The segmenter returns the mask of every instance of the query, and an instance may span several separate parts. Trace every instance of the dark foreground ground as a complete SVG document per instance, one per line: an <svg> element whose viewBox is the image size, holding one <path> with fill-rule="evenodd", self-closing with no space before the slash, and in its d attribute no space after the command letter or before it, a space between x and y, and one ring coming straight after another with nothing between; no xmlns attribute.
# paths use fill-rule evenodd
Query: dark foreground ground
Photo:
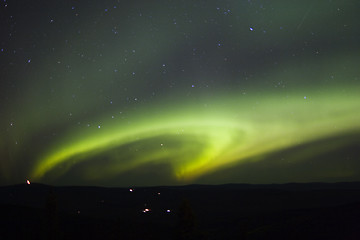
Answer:
<svg viewBox="0 0 360 240"><path fill-rule="evenodd" d="M131 191L127 188L69 187L54 187L37 184L0 187L0 239L144 239L335 239L360 239L360 183L336 183L332 184L313 183L309 184L259 185L246 185L238 184L215 186L194 185L181 187L157 187L135 188Z"/></svg>

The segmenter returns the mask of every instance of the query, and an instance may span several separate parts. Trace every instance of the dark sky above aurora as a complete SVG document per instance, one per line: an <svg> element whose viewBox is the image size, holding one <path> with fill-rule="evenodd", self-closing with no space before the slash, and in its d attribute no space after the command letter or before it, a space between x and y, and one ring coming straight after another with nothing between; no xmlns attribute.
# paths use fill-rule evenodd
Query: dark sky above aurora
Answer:
<svg viewBox="0 0 360 240"><path fill-rule="evenodd" d="M27 178L33 181L59 185L92 185L115 186L140 185L170 185L194 183L218 184L223 183L270 183L328 181L360 181L360 36L359 1L328 0L308 1L197 0L193 1L168 0L160 1L45 1L1 0L0 85L1 100L0 115L0 185L24 182Z"/></svg>

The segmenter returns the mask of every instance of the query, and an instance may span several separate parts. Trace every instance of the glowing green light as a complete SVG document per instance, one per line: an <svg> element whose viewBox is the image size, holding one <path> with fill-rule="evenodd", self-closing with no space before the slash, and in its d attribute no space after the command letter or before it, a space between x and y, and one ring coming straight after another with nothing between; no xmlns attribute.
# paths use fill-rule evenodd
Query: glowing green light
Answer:
<svg viewBox="0 0 360 240"><path fill-rule="evenodd" d="M57 166L67 162L68 167L101 154L111 153L112 149L123 147L122 154L110 157L116 163L109 166L103 166L98 169L85 169L83 175L87 178L110 177L150 162L165 162L171 164L174 176L180 181L186 182L212 171L224 165L237 161L244 161L249 158L324 137L338 134L360 128L360 98L354 89L346 94L339 94L334 90L322 94L318 92L309 93L305 99L301 94L293 93L285 98L269 94L259 99L255 97L224 96L220 98L203 100L208 104L186 103L175 103L171 106L158 104L148 109L132 114L132 118L127 119L127 123L123 121L102 121L101 129L74 131L66 138L40 159L33 172L33 178L40 179L47 173L55 170ZM151 112L157 112L162 109L161 113L152 115ZM140 151L129 150L129 146ZM154 145L155 139L161 141Z"/></svg>

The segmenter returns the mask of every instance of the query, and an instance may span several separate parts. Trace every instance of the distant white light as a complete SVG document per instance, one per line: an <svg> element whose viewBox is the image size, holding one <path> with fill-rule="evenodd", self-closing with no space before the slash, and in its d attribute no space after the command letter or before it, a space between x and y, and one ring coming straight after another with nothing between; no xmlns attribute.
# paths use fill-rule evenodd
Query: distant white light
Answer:
<svg viewBox="0 0 360 240"><path fill-rule="evenodd" d="M159 193L158 191L157 195L161 195L160 191Z"/></svg>
<svg viewBox="0 0 360 240"><path fill-rule="evenodd" d="M128 190L131 192L133 192L133 189L131 188Z"/></svg>
<svg viewBox="0 0 360 240"><path fill-rule="evenodd" d="M146 208L142 211L145 213L150 212L152 210L147 208Z"/></svg>
<svg viewBox="0 0 360 240"><path fill-rule="evenodd" d="M255 30L251 27L248 29L251 31Z"/></svg>
<svg viewBox="0 0 360 240"><path fill-rule="evenodd" d="M168 213L170 213L172 211L169 209L165 211Z"/></svg>
<svg viewBox="0 0 360 240"><path fill-rule="evenodd" d="M26 180L26 182L29 186L31 184L30 180Z"/></svg>

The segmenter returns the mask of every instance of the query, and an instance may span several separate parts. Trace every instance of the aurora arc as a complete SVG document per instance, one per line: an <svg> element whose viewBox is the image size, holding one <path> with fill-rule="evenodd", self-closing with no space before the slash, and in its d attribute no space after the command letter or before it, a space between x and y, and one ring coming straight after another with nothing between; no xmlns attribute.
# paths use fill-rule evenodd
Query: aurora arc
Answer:
<svg viewBox="0 0 360 240"><path fill-rule="evenodd" d="M125 124L123 120L103 120L100 128L86 129L70 132L50 149L47 153L40 157L32 172L31 177L36 180L40 180L46 175L53 173L58 177L80 162L84 162L95 156L122 146L125 152L121 155L112 156L114 164L109 165L103 164L100 168L84 171L82 178L91 179L113 177L123 172L140 166L149 162L166 163L172 166L174 176L178 182L183 183L190 182L199 177L235 162L254 161L258 157L307 142L360 129L360 99L357 88L347 89L341 92L334 88L325 92L312 90L307 96L303 96L297 91L287 95L277 95L266 93L260 98L255 96L243 98L238 92L231 95L186 102L170 101L165 104L156 104L145 109L137 110ZM66 165L61 171L58 166Z"/></svg>
<svg viewBox="0 0 360 240"><path fill-rule="evenodd" d="M28 180L44 184L128 187L196 184L320 182L360 181L360 101L359 40L358 2L337 1L327 2L281 1L276 3L267 1L166 1L156 4L145 1L100 1L89 4L84 2L12 2L7 1L3 6L4 38L0 45L1 106L0 111L0 185L22 184Z"/></svg>

